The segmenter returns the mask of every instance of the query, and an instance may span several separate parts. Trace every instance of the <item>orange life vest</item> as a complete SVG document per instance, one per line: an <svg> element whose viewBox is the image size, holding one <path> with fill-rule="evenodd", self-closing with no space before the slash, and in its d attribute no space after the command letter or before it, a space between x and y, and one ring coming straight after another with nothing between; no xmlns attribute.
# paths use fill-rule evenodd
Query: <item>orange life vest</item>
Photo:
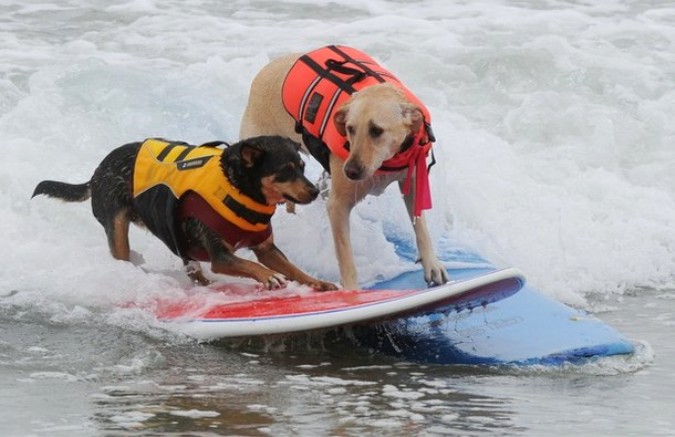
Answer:
<svg viewBox="0 0 675 437"><path fill-rule="evenodd" d="M404 189L409 189L412 170L417 169L415 216L419 216L422 210L431 208L426 160L435 139L431 129L431 115L421 101L391 73L366 54L356 49L344 46L330 45L303 55L295 62L285 78L282 87L282 100L285 110L296 120L296 131L303 135L303 140L311 153L328 172L328 150L345 161L349 155L349 144L346 137L340 134L332 121L333 115L350 97L352 93L369 86L386 82L391 83L404 92L408 100L420 108L424 117L423 126L403 148L400 152L382 164L378 171L400 171L408 168L408 174Z"/></svg>

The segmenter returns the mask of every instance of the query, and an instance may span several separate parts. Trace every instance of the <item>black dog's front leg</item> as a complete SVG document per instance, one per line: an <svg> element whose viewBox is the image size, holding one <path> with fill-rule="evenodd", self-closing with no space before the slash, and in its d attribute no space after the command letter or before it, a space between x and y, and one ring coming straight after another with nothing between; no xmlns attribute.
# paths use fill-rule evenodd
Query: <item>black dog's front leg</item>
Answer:
<svg viewBox="0 0 675 437"><path fill-rule="evenodd" d="M211 263L211 268L213 272L232 276L241 276L251 278L263 284L266 288L271 289L279 288L287 283L284 276L276 271L268 269L257 263L240 258L234 255L232 248L228 247L218 234L213 231L199 220L195 219L189 219L185 225L185 230L188 236L189 244L197 244L206 250L209 256Z"/></svg>
<svg viewBox="0 0 675 437"><path fill-rule="evenodd" d="M290 262L278 247L274 244L272 235L266 241L252 248L259 261L266 266L282 273L288 278L296 281L302 284L308 285L316 290L321 291L335 290L338 287L332 283L314 278L310 276Z"/></svg>
<svg viewBox="0 0 675 437"><path fill-rule="evenodd" d="M186 272L189 277L193 283L203 286L210 285L211 281L205 277L201 268L199 261L192 260L184 257L183 261Z"/></svg>

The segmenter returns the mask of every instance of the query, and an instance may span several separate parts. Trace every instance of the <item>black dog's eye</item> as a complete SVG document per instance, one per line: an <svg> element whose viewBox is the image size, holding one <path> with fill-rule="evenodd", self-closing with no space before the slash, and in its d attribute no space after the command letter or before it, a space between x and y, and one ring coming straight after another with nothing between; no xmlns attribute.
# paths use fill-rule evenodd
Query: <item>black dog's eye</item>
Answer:
<svg viewBox="0 0 675 437"><path fill-rule="evenodd" d="M369 128L369 134L372 138L376 138L380 136L384 131L381 127L375 125L371 125Z"/></svg>
<svg viewBox="0 0 675 437"><path fill-rule="evenodd" d="M353 135L355 132L355 128L352 126L347 126L347 132L351 135Z"/></svg>
<svg viewBox="0 0 675 437"><path fill-rule="evenodd" d="M295 169L292 165L288 165L286 166L285 166L281 169L280 170L275 177L276 182L287 182L292 180L296 178L296 173Z"/></svg>

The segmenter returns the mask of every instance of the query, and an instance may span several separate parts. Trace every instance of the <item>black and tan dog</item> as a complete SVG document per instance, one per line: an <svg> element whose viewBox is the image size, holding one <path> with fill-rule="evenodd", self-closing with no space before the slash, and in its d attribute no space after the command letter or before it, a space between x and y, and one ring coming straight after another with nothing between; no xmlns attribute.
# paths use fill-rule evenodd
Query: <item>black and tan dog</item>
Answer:
<svg viewBox="0 0 675 437"><path fill-rule="evenodd" d="M274 243L270 221L277 204L289 201L305 204L315 200L319 191L304 175L304 164L298 152L299 144L285 137L277 136L260 136L241 141L223 149L217 146L225 143L218 142L197 146L157 139L123 145L106 156L95 171L90 181L82 184L71 184L54 181L42 181L36 186L33 196L42 194L71 202L81 202L91 197L93 214L104 227L112 256L121 260L129 260L130 252L128 234L130 222L146 227L183 260L190 278L199 284L209 284L197 261L210 261L214 273L253 278L268 288L279 288L288 279L322 290L336 289L336 285L309 276L289 261ZM236 249L250 247L262 265L233 255Z"/></svg>

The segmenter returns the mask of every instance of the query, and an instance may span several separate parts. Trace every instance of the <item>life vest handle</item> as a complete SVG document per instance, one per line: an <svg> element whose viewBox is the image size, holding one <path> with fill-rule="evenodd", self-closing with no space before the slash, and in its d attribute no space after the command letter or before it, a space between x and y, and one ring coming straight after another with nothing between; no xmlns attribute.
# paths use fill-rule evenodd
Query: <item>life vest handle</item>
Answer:
<svg viewBox="0 0 675 437"><path fill-rule="evenodd" d="M334 59L328 59L325 63L328 70L336 71L336 72L350 76L352 77L344 82L351 85L364 79L367 75L365 72L354 68L348 67L344 64L348 61L338 61Z"/></svg>
<svg viewBox="0 0 675 437"><path fill-rule="evenodd" d="M222 145L226 146L224 147L229 147L230 145L228 142L220 140L214 140L216 141L212 141L204 143L198 146L199 147L209 147L216 148Z"/></svg>

